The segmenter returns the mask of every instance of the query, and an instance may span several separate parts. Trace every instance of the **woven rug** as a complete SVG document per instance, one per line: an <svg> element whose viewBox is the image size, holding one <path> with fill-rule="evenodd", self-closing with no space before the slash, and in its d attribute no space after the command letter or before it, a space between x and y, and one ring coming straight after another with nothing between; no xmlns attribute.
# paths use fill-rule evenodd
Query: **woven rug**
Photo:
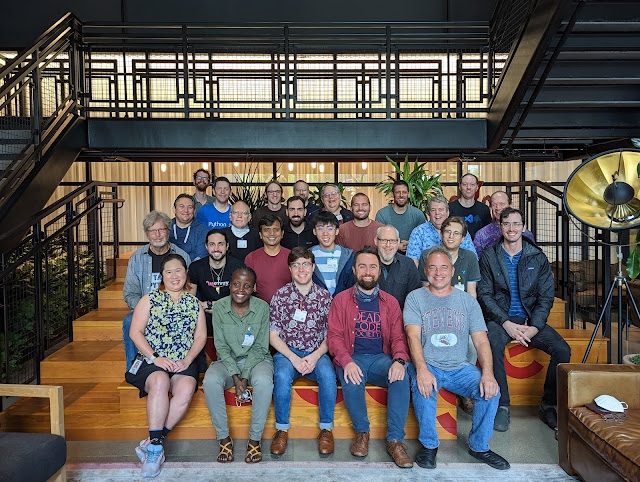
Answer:
<svg viewBox="0 0 640 482"><path fill-rule="evenodd" d="M525 482L540 481L556 482L579 480L567 475L558 465L536 464L512 464L510 470L498 471L483 464L443 463L433 470L428 470L415 466L411 469L400 469L390 462L278 462L268 461L253 466L240 461L229 464L221 464L214 462L167 462L163 464L161 474L154 480L159 481L181 480L185 481L234 481L263 482L284 479L288 481L311 481L315 482L354 481L372 482L381 481L435 481L450 482L473 481L521 481ZM140 463L81 463L67 465L67 481L123 481L140 480Z"/></svg>

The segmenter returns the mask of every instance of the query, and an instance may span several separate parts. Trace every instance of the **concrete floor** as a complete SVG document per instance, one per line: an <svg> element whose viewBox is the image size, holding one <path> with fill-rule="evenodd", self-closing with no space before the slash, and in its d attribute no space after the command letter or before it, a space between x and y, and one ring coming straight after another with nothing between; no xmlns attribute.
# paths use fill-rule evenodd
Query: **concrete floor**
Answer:
<svg viewBox="0 0 640 482"><path fill-rule="evenodd" d="M504 457L511 463L557 464L557 443L554 436L554 432L539 420L536 407L512 407L510 431L503 433L495 432L490 442L491 449ZM68 442L68 463L109 462L138 462L134 449L136 442L128 441L93 441L89 442L73 441ZM165 443L168 462L210 462L215 460L218 452L216 440L173 440L169 437ZM467 452L468 433L471 427L471 417L458 409L458 439L442 441L437 458L439 462L477 463ZM317 450L316 440L290 440L285 454L281 456L273 456L269 454L270 440L263 440L263 457L266 462L271 460L304 462L321 460ZM322 461L358 461L349 452L350 440L336 440L336 449L334 454L322 457ZM386 451L385 440L371 440L369 456L361 460L373 462L389 462L390 458ZM235 462L243 460L246 447L246 440L234 440ZM420 447L418 440L406 440L410 457L414 458Z"/></svg>

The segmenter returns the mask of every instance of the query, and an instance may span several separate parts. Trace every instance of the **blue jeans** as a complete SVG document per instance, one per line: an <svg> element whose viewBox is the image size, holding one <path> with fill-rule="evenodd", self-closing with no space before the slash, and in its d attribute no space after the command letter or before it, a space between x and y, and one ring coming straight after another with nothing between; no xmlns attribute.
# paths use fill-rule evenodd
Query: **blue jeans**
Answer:
<svg viewBox="0 0 640 482"><path fill-rule="evenodd" d="M481 376L480 369L472 365L467 365L460 369L449 371L443 371L431 365L427 364L428 369L436 379L437 389L444 388L456 394L475 400L472 422L472 428L469 434L469 447L476 452L485 452L489 450L488 442L492 435L495 416L498 408L499 394L487 400L480 396L479 384ZM431 449L439 447L439 440L436 429L436 399L437 391L433 390L429 398L423 397L417 386L415 367L411 363L408 368L413 399L414 412L419 423L419 440L424 447Z"/></svg>
<svg viewBox="0 0 640 482"><path fill-rule="evenodd" d="M132 321L133 311L131 311L125 317L123 321L123 341L126 360L126 369L127 371L131 368L134 359L138 351L134 343L131 339L129 334Z"/></svg>
<svg viewBox="0 0 640 482"><path fill-rule="evenodd" d="M378 354L370 354L352 355L353 360L364 373L360 384L346 383L344 376L344 371L342 367L338 367L337 372L342 388L345 405L352 420L354 432L370 432L365 395L365 382L376 386L388 388L387 407L387 430L386 437L387 441L403 441L405 436L404 428L406 423L410 398L409 381L406 372L404 379L389 383L388 378L389 369L393 363L391 357L383 353Z"/></svg>
<svg viewBox="0 0 640 482"><path fill-rule="evenodd" d="M278 430L287 430L291 427L289 422L290 414L292 382L302 376L308 379L318 382L319 388L318 392L319 402L320 429L333 429L334 414L337 392L336 373L329 357L326 353L319 359L313 371L305 375L301 375L287 358L280 353L275 353L274 358L274 393L273 393L275 416L276 422L274 427ZM289 347L291 351L302 358L312 352L305 352Z"/></svg>

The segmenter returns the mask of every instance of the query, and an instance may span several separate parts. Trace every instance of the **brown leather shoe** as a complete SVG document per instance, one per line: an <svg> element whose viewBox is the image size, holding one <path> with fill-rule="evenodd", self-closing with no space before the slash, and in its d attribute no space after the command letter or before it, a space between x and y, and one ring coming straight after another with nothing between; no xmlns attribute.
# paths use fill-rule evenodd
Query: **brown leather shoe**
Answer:
<svg viewBox="0 0 640 482"><path fill-rule="evenodd" d="M318 449L319 453L324 455L328 454L332 454L334 451L334 440L333 435L331 430L322 429L318 437Z"/></svg>
<svg viewBox="0 0 640 482"><path fill-rule="evenodd" d="M398 467L405 468L409 468L413 467L413 463L411 459L408 455L405 446L399 441L391 441L387 443L387 451L391 456Z"/></svg>
<svg viewBox="0 0 640 482"><path fill-rule="evenodd" d="M271 454L276 455L280 455L284 454L286 450L288 437L288 432L281 430L277 430L273 437L270 450Z"/></svg>
<svg viewBox="0 0 640 482"><path fill-rule="evenodd" d="M352 442L350 450L352 455L359 457L364 457L368 454L369 438L370 435L369 432L358 432L353 442Z"/></svg>

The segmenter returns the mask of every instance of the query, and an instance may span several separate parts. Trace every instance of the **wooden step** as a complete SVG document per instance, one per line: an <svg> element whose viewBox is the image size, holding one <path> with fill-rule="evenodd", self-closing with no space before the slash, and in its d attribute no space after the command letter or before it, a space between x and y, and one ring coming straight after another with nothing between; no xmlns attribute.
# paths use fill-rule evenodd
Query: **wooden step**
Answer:
<svg viewBox="0 0 640 482"><path fill-rule="evenodd" d="M41 364L41 373L42 383L55 384L57 379L66 379L106 381L121 381L126 369L124 350L122 340L109 340L105 341L74 341L47 358Z"/></svg>
<svg viewBox="0 0 640 482"><path fill-rule="evenodd" d="M123 289L124 283L115 282L102 289L98 292L98 296L99 302L102 300L107 300L116 299L123 300Z"/></svg>
<svg viewBox="0 0 640 482"><path fill-rule="evenodd" d="M317 436L319 419L318 404L318 388L317 384L301 377L295 381L292 390L289 438L313 438ZM386 413L387 389L367 384L366 391L366 398L372 438L384 438L386 434ZM436 424L440 439L457 439L457 412L455 395L445 390L441 390L438 396ZM247 438L251 415L251 404L236 407L235 398L235 388L225 391L225 395L230 430L240 434L240 438ZM343 401L342 391L339 386L334 417L334 437L339 438L352 438L354 434L351 420ZM139 390L125 382L119 385L121 413L126 414L145 411L146 399L139 399ZM201 382L199 388L193 398L187 415L203 414L206 421L210 419ZM418 438L418 425L411 405L405 429L409 438ZM272 403L265 427L264 438L271 437L275 431L275 417ZM191 427L190 419L185 417L180 427Z"/></svg>
<svg viewBox="0 0 640 482"><path fill-rule="evenodd" d="M100 308L81 317L73 322L73 327L74 341L105 340L122 340L122 322L125 316L129 313L129 309L112 309Z"/></svg>

